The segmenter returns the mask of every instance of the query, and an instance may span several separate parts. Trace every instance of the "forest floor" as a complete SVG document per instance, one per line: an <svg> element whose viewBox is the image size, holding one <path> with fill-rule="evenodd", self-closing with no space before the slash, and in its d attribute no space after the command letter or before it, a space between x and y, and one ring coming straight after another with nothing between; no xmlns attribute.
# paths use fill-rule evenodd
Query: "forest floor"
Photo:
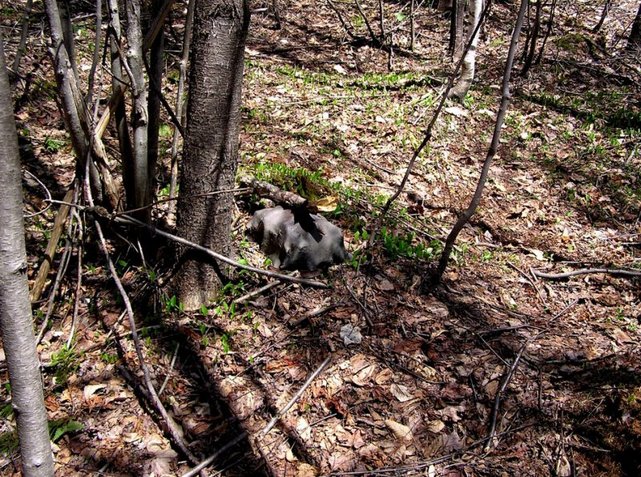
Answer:
<svg viewBox="0 0 641 477"><path fill-rule="evenodd" d="M244 273L224 289L218 302L195 313L185 313L164 284L169 260L142 265L133 248L112 232L112 251L125 287L134 302L146 360L158 393L194 454L203 459L235 439L213 462L209 475L265 475L594 476L641 475L641 279L609 273L590 273L562 279L537 278L534 271L567 272L588 268L641 269L641 66L638 55L625 57L625 36L639 3L616 1L599 34L591 31L601 15L600 2L561 2L541 63L524 76L513 74L512 99L480 207L459 238L442 285L430 294L421 292L421 279L432 269L447 234L471 198L494 128L505 58L516 6L496 1L480 40L476 80L463 104L448 101L402 194L384 217L380 214L385 201L395 192L435 110L450 67L447 51L448 20L436 9L419 9L416 52L397 48L392 55L369 44L366 31L351 3L337 3L362 39L350 38L327 3L301 0L282 10L280 30L266 13L254 14L246 56L240 171L314 199L327 198L338 206L325 216L343 228L352 260L316 278L332 285L329 290L277 283L262 293L244 298L267 283L260 277ZM88 221L84 247L76 245L55 299L56 309L39 345L57 470L60 475L181 475L191 467L171 444L147 399L123 307ZM33 24L23 68L31 72L29 91L18 81L15 93L25 169L42 180L59 200L74 180L73 154L54 95L55 82L38 25ZM18 475L19 464L8 385L0 388L0 475ZM57 207L26 220L31 279L37 274L56 215ZM237 256L259 267L266 259L243 232L256 204L239 194L234 233ZM19 10L3 19L9 65L19 39ZM40 187L25 174L28 208L36 210L43 206ZM59 263L57 256L44 298L33 306L40 328ZM402 1L385 3L389 29L403 21ZM171 228L174 206L167 202L156 211L158 221ZM286 412L279 413L316 369L320 371ZM158 172L159 196L167 193L168 167ZM89 35L91 19L78 19L77 38ZM362 341L346 345L343 334L348 324ZM384 226L371 248L366 245L379 219ZM407 21L393 38L405 46ZM163 90L170 99L177 89L173 78ZM261 432L276 415L281 418L268 433ZM374 26L374 2L364 2ZM164 150L169 149L170 133L162 136ZM80 58L90 52L78 41ZM9 382L5 366L1 368L2 383Z"/></svg>

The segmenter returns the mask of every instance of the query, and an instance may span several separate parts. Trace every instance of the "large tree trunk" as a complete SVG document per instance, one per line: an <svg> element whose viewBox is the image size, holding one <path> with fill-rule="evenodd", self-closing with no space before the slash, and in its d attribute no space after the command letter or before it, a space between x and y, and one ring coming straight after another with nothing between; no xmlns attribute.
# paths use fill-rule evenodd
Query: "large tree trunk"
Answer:
<svg viewBox="0 0 641 477"><path fill-rule="evenodd" d="M8 79L6 73L2 43L0 40L0 189L3 195L0 205L0 281L0 324L11 386L12 404L17 421L23 472L24 476L54 476L53 458L48 434L47 413L44 404L43 391L32 321L32 315L26 271L27 267L22 207L21 175L18 146Z"/></svg>
<svg viewBox="0 0 641 477"><path fill-rule="evenodd" d="M233 188L237 164L244 49L250 18L248 0L200 0L195 13L184 160L182 164L177 226L180 236L226 255L231 253L230 233L233 205L233 194L228 192L207 196L202 195ZM204 255L189 251L182 251L182 268L177 281L178 296L185 309L196 309L215 296L223 272Z"/></svg>

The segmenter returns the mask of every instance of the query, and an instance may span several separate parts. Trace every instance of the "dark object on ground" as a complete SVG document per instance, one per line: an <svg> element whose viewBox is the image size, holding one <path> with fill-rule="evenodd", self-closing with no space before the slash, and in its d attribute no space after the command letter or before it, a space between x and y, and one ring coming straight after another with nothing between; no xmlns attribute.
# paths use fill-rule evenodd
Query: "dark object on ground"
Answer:
<svg viewBox="0 0 641 477"><path fill-rule="evenodd" d="M279 206L256 211L248 227L248 234L259 244L261 249L271 260L274 266L284 270L315 271L319 269L325 269L331 265L341 263L351 256L345 249L342 230L321 216L308 213L308 219L312 222L316 233L310 233L308 224L301 224L300 218L290 210Z"/></svg>

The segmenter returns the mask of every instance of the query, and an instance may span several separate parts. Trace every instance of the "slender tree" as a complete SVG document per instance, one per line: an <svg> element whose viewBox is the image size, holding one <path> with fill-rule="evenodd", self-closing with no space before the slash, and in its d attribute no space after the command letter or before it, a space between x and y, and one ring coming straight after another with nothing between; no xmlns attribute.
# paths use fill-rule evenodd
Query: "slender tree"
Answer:
<svg viewBox="0 0 641 477"><path fill-rule="evenodd" d="M641 5L640 3L634 22L633 21L631 32L628 38L628 42L627 46L629 50L641 50Z"/></svg>
<svg viewBox="0 0 641 477"><path fill-rule="evenodd" d="M32 324L32 315L26 271L27 267L22 207L21 176L18 147L9 83L6 72L2 41L0 41L0 189L4 193L0 205L0 280L0 324L11 386L12 404L16 416L24 476L54 476L53 458L48 434L47 413L44 404L42 381Z"/></svg>
<svg viewBox="0 0 641 477"><path fill-rule="evenodd" d="M186 134L179 195L177 228L182 237L226 255L231 253L230 233L233 204L233 194L227 190L233 188L237 164L244 48L249 26L250 14L248 0L199 0L194 20ZM177 282L178 297L186 309L196 309L213 297L225 272L207 257L192 250L181 250L182 267Z"/></svg>
<svg viewBox="0 0 641 477"><path fill-rule="evenodd" d="M518 42L529 0L521 0L521 4L512 36L504 71L502 86L502 95L492 138L477 184L476 190L468 207L460 216L447 237L444 248L439 261L437 269L434 275L424 277L423 285L425 288L439 284L447 265L456 240L463 227L467 224L479 205L492 161L498 150L501 130L503 125L511 97L510 88L510 79Z"/></svg>

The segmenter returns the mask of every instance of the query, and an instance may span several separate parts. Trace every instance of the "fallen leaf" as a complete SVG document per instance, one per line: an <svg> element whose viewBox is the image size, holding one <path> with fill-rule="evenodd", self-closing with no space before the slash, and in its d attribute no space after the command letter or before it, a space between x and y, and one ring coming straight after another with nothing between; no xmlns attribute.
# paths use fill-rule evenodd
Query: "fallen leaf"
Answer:
<svg viewBox="0 0 641 477"><path fill-rule="evenodd" d="M89 400L95 393L107 387L105 384L91 384L86 386L85 386L83 390L83 395L85 400Z"/></svg>
<svg viewBox="0 0 641 477"><path fill-rule="evenodd" d="M460 107L456 106L452 106L452 107L445 108L445 112L449 114L451 114L457 117L466 117L470 114L469 113L468 111Z"/></svg>
<svg viewBox="0 0 641 477"><path fill-rule="evenodd" d="M390 391L398 401L402 402L406 402L410 400L414 397L406 386L397 384L395 383L390 386Z"/></svg>
<svg viewBox="0 0 641 477"><path fill-rule="evenodd" d="M438 433L442 431L445 427L445 423L441 420L432 420L427 423L427 427L428 431L434 433Z"/></svg>
<svg viewBox="0 0 641 477"><path fill-rule="evenodd" d="M337 209L338 205L338 198L333 196L328 196L320 199L314 202L314 204L319 211L328 213L333 212Z"/></svg>
<svg viewBox="0 0 641 477"><path fill-rule="evenodd" d="M410 428L391 419L384 420L386 426L388 427L399 440L405 441L409 441L413 439L413 436Z"/></svg>

